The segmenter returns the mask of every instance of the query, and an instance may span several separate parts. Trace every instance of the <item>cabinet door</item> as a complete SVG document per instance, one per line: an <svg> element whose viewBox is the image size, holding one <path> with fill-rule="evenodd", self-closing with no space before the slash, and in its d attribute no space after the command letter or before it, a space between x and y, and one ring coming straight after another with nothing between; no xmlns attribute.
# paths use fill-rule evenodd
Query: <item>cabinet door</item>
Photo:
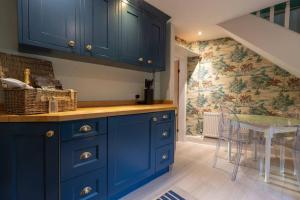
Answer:
<svg viewBox="0 0 300 200"><path fill-rule="evenodd" d="M120 52L120 61L137 66L144 64L144 58L142 54L142 29L143 29L142 25L143 17L142 12L138 8L131 4L125 1L120 1L119 9L120 9L120 28L119 32L120 36L119 46Z"/></svg>
<svg viewBox="0 0 300 200"><path fill-rule="evenodd" d="M29 200L55 200L59 199L59 152L58 127L47 124L11 124L6 124L4 125L0 125L1 130L0 141L0 158L2 161L0 167L0 199ZM55 134L51 137L46 136L47 131L51 129Z"/></svg>
<svg viewBox="0 0 300 200"><path fill-rule="evenodd" d="M83 0L82 5L84 12L82 16L83 20L82 27L82 39L83 43L82 53L85 55L90 55L94 57L114 59L116 58L116 54L117 34L117 2L114 0Z"/></svg>
<svg viewBox="0 0 300 200"><path fill-rule="evenodd" d="M80 48L78 33L79 33L79 25L78 21L79 17L78 10L79 12L79 0L19 0L20 12L19 16L23 16L18 20L20 20L22 31L22 35L20 35L20 43L32 45L58 50L70 52L79 52Z"/></svg>
<svg viewBox="0 0 300 200"><path fill-rule="evenodd" d="M153 68L153 70L164 70L165 68L165 54L166 48L166 25L163 21L158 19L153 16L146 14L144 19L145 27L144 32L145 32L144 36L144 40L147 44L145 46L146 50L144 51L146 55L146 66L149 68Z"/></svg>
<svg viewBox="0 0 300 200"><path fill-rule="evenodd" d="M137 115L114 117L109 118L108 123L108 189L110 198L116 198L123 192L133 187L141 181L154 174L155 166L155 158L154 151L152 151L152 143L150 127L151 116L148 114L140 114L142 115Z"/></svg>

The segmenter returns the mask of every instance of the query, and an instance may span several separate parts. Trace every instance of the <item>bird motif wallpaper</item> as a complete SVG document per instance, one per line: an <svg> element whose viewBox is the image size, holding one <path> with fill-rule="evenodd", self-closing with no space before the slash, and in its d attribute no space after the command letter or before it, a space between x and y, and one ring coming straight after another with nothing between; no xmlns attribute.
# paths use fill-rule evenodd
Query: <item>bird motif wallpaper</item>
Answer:
<svg viewBox="0 0 300 200"><path fill-rule="evenodd" d="M187 99L187 135L201 135L202 127L202 118L204 112L218 112L220 104L223 104L231 107L235 112L245 114L299 117L300 109L300 79L294 76L252 51L243 46L231 38L225 38L209 41L188 43L183 40L176 38L178 44L199 54L199 57L189 58L188 62Z"/></svg>

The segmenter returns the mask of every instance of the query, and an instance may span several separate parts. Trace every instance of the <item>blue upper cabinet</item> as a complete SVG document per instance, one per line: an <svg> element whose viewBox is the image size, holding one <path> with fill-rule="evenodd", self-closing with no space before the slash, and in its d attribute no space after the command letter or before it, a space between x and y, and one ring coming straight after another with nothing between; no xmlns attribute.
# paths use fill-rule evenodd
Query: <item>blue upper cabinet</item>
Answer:
<svg viewBox="0 0 300 200"><path fill-rule="evenodd" d="M120 53L120 61L134 65L144 65L144 59L142 49L142 44L143 40L142 36L143 30L143 15L140 9L127 1L120 1L119 5L120 13L119 19L120 23L120 27L119 31L120 41L119 45Z"/></svg>
<svg viewBox="0 0 300 200"><path fill-rule="evenodd" d="M19 0L19 26L20 30L19 37L21 44L25 44L57 50L69 52L74 52L79 53L80 49L79 30L79 21L77 20L79 17L79 11L78 6L79 0Z"/></svg>
<svg viewBox="0 0 300 200"><path fill-rule="evenodd" d="M120 4L120 41L119 45L120 49L120 57L121 61L135 65L139 65L140 66L147 71L161 71L165 70L166 42L166 19L160 16L156 16L162 14L153 7L146 3L142 4L136 0L131 0L130 2L122 0ZM143 10L145 4L145 8L148 10ZM152 14L153 10L155 12Z"/></svg>
<svg viewBox="0 0 300 200"><path fill-rule="evenodd" d="M52 50L73 53L79 56L82 61L93 62L98 61L109 61L104 63L116 66L120 66L142 71L163 71L165 68L166 34L166 23L169 17L157 9L142 0L19 0L19 42L23 51L29 50L29 52L48 53ZM92 57L98 59L84 59Z"/></svg>
<svg viewBox="0 0 300 200"><path fill-rule="evenodd" d="M155 157L153 149L153 139L151 135L151 114L141 114L137 115L112 117L108 119L108 191L109 199L117 199L141 181L154 174L155 166Z"/></svg>
<svg viewBox="0 0 300 200"><path fill-rule="evenodd" d="M144 25L145 36L144 40L146 44L144 46L146 54L145 56L146 58L146 66L155 70L156 71L163 71L165 68L166 37L166 23L163 21L149 14L145 14L145 27Z"/></svg>
<svg viewBox="0 0 300 200"><path fill-rule="evenodd" d="M83 0L81 5L83 9L82 21L81 25L82 25L82 54L95 57L101 58L116 59L117 30L117 12L117 2L114 0Z"/></svg>

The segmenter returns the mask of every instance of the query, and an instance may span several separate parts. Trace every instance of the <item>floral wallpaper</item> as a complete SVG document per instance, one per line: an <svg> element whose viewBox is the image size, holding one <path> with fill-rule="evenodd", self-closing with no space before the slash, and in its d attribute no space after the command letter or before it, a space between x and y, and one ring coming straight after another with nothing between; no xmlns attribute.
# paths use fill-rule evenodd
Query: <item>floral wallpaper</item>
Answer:
<svg viewBox="0 0 300 200"><path fill-rule="evenodd" d="M263 58L259 55L243 46L237 42L229 38L225 38L209 41L188 43L183 40L176 39L178 44L190 49L199 54L199 57L189 58L188 62L187 117L187 135L199 135L202 131L202 120L203 112L218 112L220 103L230 106L238 113L247 114L285 116L294 117L299 116L300 108L300 79L294 76Z"/></svg>

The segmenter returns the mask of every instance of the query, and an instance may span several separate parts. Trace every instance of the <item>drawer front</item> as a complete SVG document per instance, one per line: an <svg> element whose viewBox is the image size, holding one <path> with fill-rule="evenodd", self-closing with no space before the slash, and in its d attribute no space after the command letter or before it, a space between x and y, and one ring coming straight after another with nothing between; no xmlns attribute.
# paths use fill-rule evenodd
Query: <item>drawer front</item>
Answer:
<svg viewBox="0 0 300 200"><path fill-rule="evenodd" d="M107 118L103 118L99 119L95 119L83 120L76 121L66 122L61 125L61 137L62 141L66 141L78 138L82 138L99 135L108 133L107 132Z"/></svg>
<svg viewBox="0 0 300 200"><path fill-rule="evenodd" d="M78 177L65 182L61 183L61 200L102 200L106 199L107 191L107 186L106 182L107 182L106 170L98 170L91 173L86 174L83 176Z"/></svg>
<svg viewBox="0 0 300 200"><path fill-rule="evenodd" d="M84 139L67 142L61 144L61 179L64 180L86 173L86 172L101 168L106 166L107 160L107 135L100 135L100 136L85 138Z"/></svg>
<svg viewBox="0 0 300 200"><path fill-rule="evenodd" d="M175 117L175 111L165 111L167 112L162 112L154 113L152 120L153 123L157 123L166 122L173 121Z"/></svg>
<svg viewBox="0 0 300 200"><path fill-rule="evenodd" d="M170 165L174 163L174 145L167 145L163 147L156 150L156 172L166 168Z"/></svg>
<svg viewBox="0 0 300 200"><path fill-rule="evenodd" d="M163 123L157 124L152 127L152 134L154 134L155 142L155 147L160 147L169 144L174 143L174 137L175 133L174 132L175 130L174 123L170 122L166 123Z"/></svg>

